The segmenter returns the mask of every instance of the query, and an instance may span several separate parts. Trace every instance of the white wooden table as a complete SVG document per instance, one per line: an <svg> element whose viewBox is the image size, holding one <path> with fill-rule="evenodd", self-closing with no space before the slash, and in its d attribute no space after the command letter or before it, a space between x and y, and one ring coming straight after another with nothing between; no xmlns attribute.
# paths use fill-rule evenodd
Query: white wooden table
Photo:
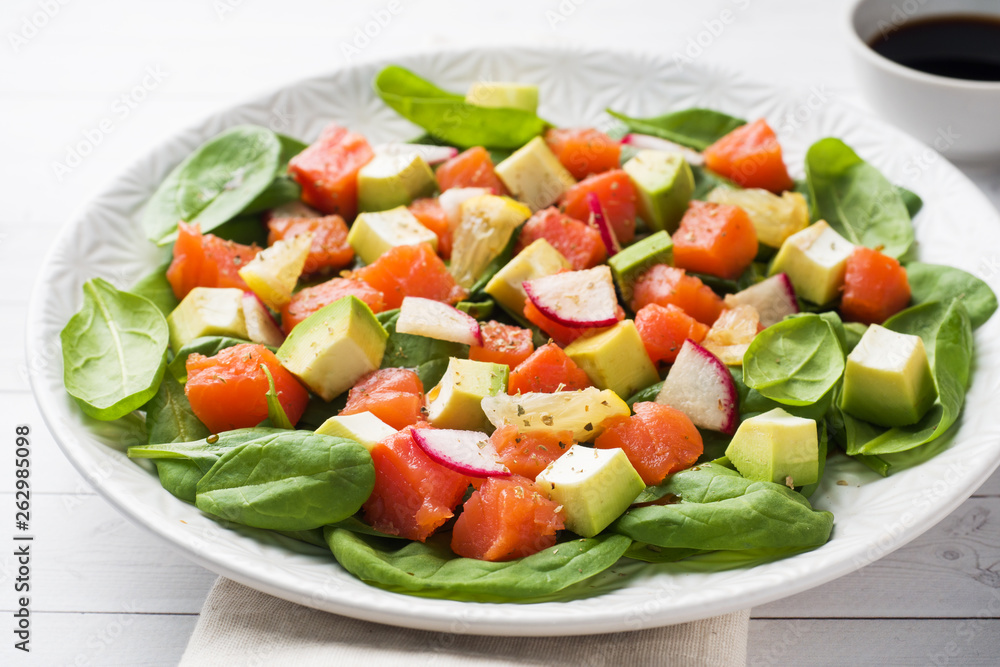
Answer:
<svg viewBox="0 0 1000 667"><path fill-rule="evenodd" d="M215 575L187 561L115 513L68 464L45 429L31 397L24 373L23 320L38 266L55 232L80 205L115 174L179 129L212 112L282 84L344 65L347 57L376 58L419 49L464 45L579 43L677 52L702 33L715 31L698 58L757 73L757 78L804 90L814 86L859 106L842 38L844 1L745 0L614 2L599 0L507 0L490 4L404 0L340 3L303 0L267 3L263 0L179 0L157 4L125 1L5 0L0 16L0 282L0 434L0 508L13 512L13 425L26 422L33 427L33 515L38 537L32 574L33 653L14 652L10 633L15 562L6 547L0 557L0 646L0 664L168 665L177 663ZM1000 475L996 475L955 513L914 543L854 574L808 592L752 610L750 664L1000 664ZM66 174L55 168L88 133L101 141ZM970 174L995 202L1000 203L1000 166ZM393 16L366 44L357 32L380 14ZM718 31L724 10L733 19Z"/></svg>

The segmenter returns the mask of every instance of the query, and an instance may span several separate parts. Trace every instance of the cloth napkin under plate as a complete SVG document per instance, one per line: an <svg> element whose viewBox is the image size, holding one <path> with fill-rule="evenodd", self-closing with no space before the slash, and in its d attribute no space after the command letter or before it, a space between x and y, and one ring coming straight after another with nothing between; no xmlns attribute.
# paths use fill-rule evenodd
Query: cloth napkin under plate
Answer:
<svg viewBox="0 0 1000 667"><path fill-rule="evenodd" d="M308 608L268 595L220 576L212 588L180 664L184 667L215 667L219 665L290 665L297 667L320 665L362 665L376 667L384 665L422 665L471 667L505 665L564 665L583 666L656 665L694 667L742 667L746 664L749 610L685 624L631 632L569 637L497 637L412 630L352 619Z"/></svg>

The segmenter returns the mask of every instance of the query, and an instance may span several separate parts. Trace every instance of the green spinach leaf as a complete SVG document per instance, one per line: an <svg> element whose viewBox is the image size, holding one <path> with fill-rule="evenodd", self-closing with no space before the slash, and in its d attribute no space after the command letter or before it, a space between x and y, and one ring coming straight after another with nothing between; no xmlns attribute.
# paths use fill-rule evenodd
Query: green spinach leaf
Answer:
<svg viewBox="0 0 1000 667"><path fill-rule="evenodd" d="M81 310L71 318L61 333L65 387L86 414L100 420L115 420L144 405L156 394L166 366L169 332L165 316L154 303L143 297L120 291L103 279L95 278L83 284L84 300Z"/></svg>
<svg viewBox="0 0 1000 667"><path fill-rule="evenodd" d="M240 213L272 183L279 165L282 145L274 132L262 127L246 125L232 128L205 143L173 170L161 184L146 206L142 222L148 237L156 243L166 243L172 238L179 220L199 224L202 232L208 232Z"/></svg>
<svg viewBox="0 0 1000 667"><path fill-rule="evenodd" d="M166 272L172 260L168 259L155 269L137 281L129 291L133 294L149 299L166 317L179 303L166 276Z"/></svg>
<svg viewBox="0 0 1000 667"><path fill-rule="evenodd" d="M674 562L705 552L699 549L669 548L662 548L651 545L638 543L634 543L624 554L625 557L651 563L661 563Z"/></svg>
<svg viewBox="0 0 1000 667"><path fill-rule="evenodd" d="M477 106L466 102L464 96L445 91L410 71L397 66L389 66L380 71L374 82L375 91L386 104L408 120L423 128L432 135L448 144L464 148L483 146L490 148L518 148L543 132L548 124L534 113L510 108L493 108Z"/></svg>
<svg viewBox="0 0 1000 667"><path fill-rule="evenodd" d="M459 310L468 314L478 320L484 320L492 314L496 303L491 298L487 298L480 301L463 301L458 303L455 307Z"/></svg>
<svg viewBox="0 0 1000 667"><path fill-rule="evenodd" d="M907 212L912 221L923 207L923 202L920 196L913 192L901 186L897 185L895 187L901 198L907 210Z"/></svg>
<svg viewBox="0 0 1000 667"><path fill-rule="evenodd" d="M833 325L820 315L806 314L784 320L767 328L754 338L744 357L743 378L746 385L766 397L783 404L801 406L816 403L833 388L842 376L845 365L844 351Z"/></svg>
<svg viewBox="0 0 1000 667"><path fill-rule="evenodd" d="M906 206L897 189L876 169L863 160L840 139L826 138L813 143L807 153L805 166L815 217L825 219L833 229L853 243L873 248L882 248L882 252L893 257L900 257L909 250L914 240L913 228Z"/></svg>
<svg viewBox="0 0 1000 667"><path fill-rule="evenodd" d="M664 484L668 492L680 498L680 502L666 505L655 505L629 509L608 528L639 542L665 548L741 550L745 549L819 546L828 540L833 524L833 514L826 512L814 511L803 496L779 484L746 480L736 472L711 462L674 474Z"/></svg>
<svg viewBox="0 0 1000 667"><path fill-rule="evenodd" d="M973 347L971 320L961 300L955 299L950 302L931 302L912 307L897 314L885 322L886 328L903 333L921 336L927 351L938 396L937 401L917 424L891 428L863 443L856 453L871 455L891 454L906 451L927 443L943 435L956 421L963 405L970 377Z"/></svg>
<svg viewBox="0 0 1000 667"><path fill-rule="evenodd" d="M253 527L289 531L308 530L346 519L358 511L369 496L374 486L375 474L371 456L363 446L351 440L301 431L284 431L244 443L222 455L197 485L196 506L204 512L237 523Z"/></svg>
<svg viewBox="0 0 1000 667"><path fill-rule="evenodd" d="M746 124L746 121L715 110L699 108L690 108L651 118L635 118L607 109L607 113L625 123L632 132L656 136L701 151L735 129Z"/></svg>
<svg viewBox="0 0 1000 667"><path fill-rule="evenodd" d="M335 557L342 566L361 580L400 592L432 597L482 601L503 601L520 600L548 595L593 576L615 564L632 542L626 537L608 534L564 542L527 557L505 562L492 562L458 557L450 550L446 536L433 536L425 543L409 542L400 547L400 542L357 534L348 530L327 528L324 535Z"/></svg>
<svg viewBox="0 0 1000 667"><path fill-rule="evenodd" d="M185 394L184 388L171 374L165 374L156 395L145 406L149 445L167 443L196 441L210 436L209 430L195 415Z"/></svg>
<svg viewBox="0 0 1000 667"><path fill-rule="evenodd" d="M964 271L953 267L915 262L911 262L906 265L907 278L911 289L911 301L914 305L933 301L949 302L953 299L960 299L968 312L974 330L986 322L997 309L997 298L992 289L986 283L975 276Z"/></svg>

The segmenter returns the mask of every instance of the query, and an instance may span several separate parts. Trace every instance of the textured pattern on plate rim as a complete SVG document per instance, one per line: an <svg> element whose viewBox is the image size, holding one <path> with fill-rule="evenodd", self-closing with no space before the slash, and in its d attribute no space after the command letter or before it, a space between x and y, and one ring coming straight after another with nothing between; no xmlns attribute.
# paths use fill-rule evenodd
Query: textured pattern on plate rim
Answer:
<svg viewBox="0 0 1000 667"><path fill-rule="evenodd" d="M382 62L361 64L295 84L215 115L175 137L126 170L106 191L82 208L62 230L46 260L28 312L27 350L30 381L45 420L70 461L124 516L160 536L201 565L260 590L313 607L367 620L429 630L498 635L567 635L632 630L688 621L774 600L810 588L864 566L914 538L958 507L1000 463L1000 423L989 415L999 389L1000 325L996 317L978 331L976 371L960 427L955 436L936 446L934 464L904 470L885 481L842 458L833 463L813 503L835 513L837 521L832 540L820 549L780 561L714 571L697 561L656 567L625 560L590 589L576 590L568 601L515 604L468 603L403 596L371 587L353 578L317 551L287 549L288 541L243 528L222 526L166 493L151 475L121 453L137 439L126 430L87 420L64 392L57 334L80 303L80 284L96 274L126 287L147 271L156 255L137 224L141 207L170 169L197 145L231 124L256 122L303 139L313 139L328 120L335 119L380 141L413 137L417 131L381 104L369 85ZM766 116L778 131L794 175L802 176L802 158L809 143L824 136L839 136L894 180L918 192L927 203L916 224L921 258L975 271L995 260L1000 244L1000 218L974 186L943 158L925 165L917 159L927 148L889 125L833 101L820 109L809 108L809 92L782 91L713 66L686 66L680 70L665 56L596 49L542 49L445 51L393 59L447 88L462 90L473 80L524 80L541 85L541 115L559 124L603 123L606 105L638 116L694 105L714 107L744 117ZM995 290L1000 290L1000 275L986 277Z"/></svg>

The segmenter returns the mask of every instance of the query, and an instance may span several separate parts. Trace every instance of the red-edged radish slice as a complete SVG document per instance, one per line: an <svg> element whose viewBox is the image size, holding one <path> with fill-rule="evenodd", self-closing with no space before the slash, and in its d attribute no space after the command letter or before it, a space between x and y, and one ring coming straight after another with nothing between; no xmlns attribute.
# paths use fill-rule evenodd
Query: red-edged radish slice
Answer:
<svg viewBox="0 0 1000 667"><path fill-rule="evenodd" d="M495 194L492 188L468 187L466 188L451 188L441 193L438 199L441 206L444 211L449 223L450 228L453 230L459 225L461 218L461 206L465 201L478 196L489 194Z"/></svg>
<svg viewBox="0 0 1000 667"><path fill-rule="evenodd" d="M525 293L537 309L549 319L568 327L580 328L612 326L618 322L617 312L618 304L610 268L605 264L590 269L565 272L522 282Z"/></svg>
<svg viewBox="0 0 1000 667"><path fill-rule="evenodd" d="M265 223L272 219L283 218L314 218L323 217L322 213L300 201L292 201L267 211L264 217Z"/></svg>
<svg viewBox="0 0 1000 667"><path fill-rule="evenodd" d="M736 388L728 368L708 350L689 339L684 342L675 362L671 368L655 401L681 410L699 427L733 435L738 425L738 397Z"/></svg>
<svg viewBox="0 0 1000 667"><path fill-rule="evenodd" d="M398 333L412 334L447 341L470 345L483 345L479 322L469 315L447 304L430 299L408 296L403 299L395 328Z"/></svg>
<svg viewBox="0 0 1000 667"><path fill-rule="evenodd" d="M413 429L412 433L415 441L428 456L438 463L456 472L473 477L510 476L511 472L504 464L500 462L488 436L478 431L473 431L442 429Z"/></svg>
<svg viewBox="0 0 1000 667"><path fill-rule="evenodd" d="M286 338L280 327L259 297L252 292L247 291L243 294L242 305L248 336L252 342L279 348Z"/></svg>
<svg viewBox="0 0 1000 667"><path fill-rule="evenodd" d="M588 222L588 224L599 231L609 257L621 251L621 246L613 229L608 221L598 196L593 192L589 192L586 197L587 202L591 212Z"/></svg>
<svg viewBox="0 0 1000 667"><path fill-rule="evenodd" d="M644 134L630 133L623 138L621 143L624 145L630 145L637 149L648 149L674 153L680 153L689 164L695 166L700 166L704 165L704 158L701 153L685 146L670 141L662 138Z"/></svg>
<svg viewBox="0 0 1000 667"><path fill-rule="evenodd" d="M761 326L767 327L780 321L789 315L799 313L799 308L794 288L786 273L780 273L735 294L725 296L725 305L729 308L734 308L739 305L750 305L756 309L760 317Z"/></svg>
<svg viewBox="0 0 1000 667"><path fill-rule="evenodd" d="M431 145L402 143L386 143L374 146L373 151L376 155L395 156L410 155L415 153L421 155L428 164L432 165L441 163L457 155L458 151L455 147Z"/></svg>

